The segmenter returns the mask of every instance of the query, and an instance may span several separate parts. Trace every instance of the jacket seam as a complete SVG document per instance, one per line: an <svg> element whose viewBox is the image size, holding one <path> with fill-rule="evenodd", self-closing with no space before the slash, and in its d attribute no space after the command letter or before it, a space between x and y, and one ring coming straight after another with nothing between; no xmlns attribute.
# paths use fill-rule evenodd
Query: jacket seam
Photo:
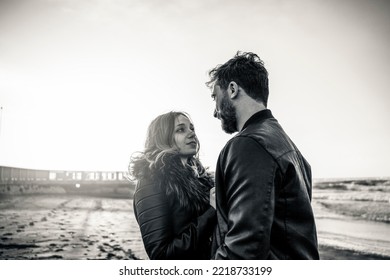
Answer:
<svg viewBox="0 0 390 280"><path fill-rule="evenodd" d="M160 208L167 204L168 203L162 202L164 203L158 204L155 206L145 209L141 212L138 212L139 216L143 215L145 212L155 210L156 208Z"/></svg>

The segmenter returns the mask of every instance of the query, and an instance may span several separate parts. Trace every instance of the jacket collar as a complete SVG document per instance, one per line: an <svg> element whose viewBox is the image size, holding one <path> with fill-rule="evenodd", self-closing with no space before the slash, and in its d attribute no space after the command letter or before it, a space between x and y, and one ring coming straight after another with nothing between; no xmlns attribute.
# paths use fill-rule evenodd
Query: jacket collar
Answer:
<svg viewBox="0 0 390 280"><path fill-rule="evenodd" d="M242 129L240 130L242 131L251 124L256 123L262 122L262 121L273 117L271 110L267 109L266 109L259 111L252 115L245 123Z"/></svg>

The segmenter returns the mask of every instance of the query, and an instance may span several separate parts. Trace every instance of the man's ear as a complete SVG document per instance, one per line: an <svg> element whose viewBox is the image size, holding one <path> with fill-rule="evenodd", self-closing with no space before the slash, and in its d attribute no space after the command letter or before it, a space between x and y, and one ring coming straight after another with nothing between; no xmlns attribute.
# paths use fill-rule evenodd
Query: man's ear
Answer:
<svg viewBox="0 0 390 280"><path fill-rule="evenodd" d="M228 92L229 96L231 99L235 99L238 95L238 90L239 88L237 84L235 83L237 82L231 81L228 86Z"/></svg>

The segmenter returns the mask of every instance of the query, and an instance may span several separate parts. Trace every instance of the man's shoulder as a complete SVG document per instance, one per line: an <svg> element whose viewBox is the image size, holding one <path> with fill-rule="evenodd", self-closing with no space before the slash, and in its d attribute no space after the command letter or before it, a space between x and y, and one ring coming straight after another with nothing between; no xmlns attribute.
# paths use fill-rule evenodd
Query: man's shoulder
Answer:
<svg viewBox="0 0 390 280"><path fill-rule="evenodd" d="M269 153L275 158L278 158L282 155L289 152L295 150L294 145L289 137L285 132L277 120L273 118L270 118L265 120L260 123L253 123L236 135L237 138L249 138L256 142L260 145Z"/></svg>
<svg viewBox="0 0 390 280"><path fill-rule="evenodd" d="M226 143L224 147L221 151L219 155L219 161L223 162L228 161L233 161L231 160L237 161L246 159L254 157L258 157L263 158L271 156L270 159L273 157L257 139L251 135L246 135L238 134L235 136Z"/></svg>

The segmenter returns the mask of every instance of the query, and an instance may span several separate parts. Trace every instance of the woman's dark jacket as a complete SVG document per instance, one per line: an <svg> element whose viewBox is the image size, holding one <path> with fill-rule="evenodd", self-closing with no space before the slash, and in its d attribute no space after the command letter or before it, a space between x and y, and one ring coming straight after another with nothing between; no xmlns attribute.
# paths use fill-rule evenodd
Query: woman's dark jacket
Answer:
<svg viewBox="0 0 390 280"><path fill-rule="evenodd" d="M315 221L311 205L312 187L310 166L273 116L269 110L263 110L252 116L245 124L242 130L226 144L219 157L216 170L216 199L218 225L216 230L213 254L213 258L218 259L319 259Z"/></svg>
<svg viewBox="0 0 390 280"><path fill-rule="evenodd" d="M141 231L143 242L147 253L150 259L210 259L210 241L216 222L215 210L209 204L209 195L214 183L208 173L199 179L190 166L184 167L178 156L171 156L165 158L162 166L151 172L145 161L144 176L138 181L134 197L134 212Z"/></svg>

